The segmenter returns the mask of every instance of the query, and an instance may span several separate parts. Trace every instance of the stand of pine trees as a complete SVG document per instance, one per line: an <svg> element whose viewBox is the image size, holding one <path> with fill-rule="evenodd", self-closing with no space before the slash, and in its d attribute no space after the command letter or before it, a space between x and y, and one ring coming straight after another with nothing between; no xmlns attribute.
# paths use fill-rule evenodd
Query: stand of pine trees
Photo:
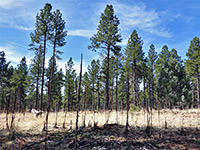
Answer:
<svg viewBox="0 0 200 150"><path fill-rule="evenodd" d="M99 51L103 57L101 61L93 59L87 71L83 73L82 81L79 85L79 78L74 67L73 59L71 57L66 63L65 70L59 70L56 63L61 57L62 52L57 49L66 44L65 38L67 34L65 27L65 22L62 18L62 13L58 10L52 12L52 5L47 3L36 17L36 24L34 32L30 34L31 41L30 50L34 50L35 55L30 66L27 66L25 57L22 58L19 64L15 68L6 61L6 53L3 51L0 52L0 107L1 111L13 112L12 111L24 112L29 109L34 108L44 110L48 112L61 110L68 111L75 111L79 104L81 110L90 110L94 111L107 110L122 110L142 108L150 110L164 108L200 108L200 89L199 85L200 59L200 41L198 36L191 40L190 45L186 54L187 60L182 60L176 49L170 50L167 45L163 46L161 51L158 55L153 44L150 47L148 54L145 55L143 47L143 41L135 29L131 34L124 52L119 44L122 40L119 27L120 21L114 13L113 5L107 5L101 16L97 29L97 33L91 37L91 45L88 46L89 50ZM49 61L49 65L45 67L46 44L50 45L49 52L52 47L52 56Z"/></svg>

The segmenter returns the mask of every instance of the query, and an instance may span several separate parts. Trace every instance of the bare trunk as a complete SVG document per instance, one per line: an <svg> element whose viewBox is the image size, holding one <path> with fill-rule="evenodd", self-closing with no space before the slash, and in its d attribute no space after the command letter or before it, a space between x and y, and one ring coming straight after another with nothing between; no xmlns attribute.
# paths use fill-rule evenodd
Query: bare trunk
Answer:
<svg viewBox="0 0 200 150"><path fill-rule="evenodd" d="M71 86L70 83L70 79L68 82L68 111L70 111L70 104L71 100L70 97L71 97L70 90Z"/></svg>
<svg viewBox="0 0 200 150"><path fill-rule="evenodd" d="M92 85L92 108L93 112L95 109L95 105L94 92L94 82Z"/></svg>
<svg viewBox="0 0 200 150"><path fill-rule="evenodd" d="M6 128L9 129L8 117L9 113L10 99L10 94L7 98L6 112Z"/></svg>
<svg viewBox="0 0 200 150"><path fill-rule="evenodd" d="M151 96L152 106L150 107L153 107L154 103L154 79L153 68L151 72L152 73L151 78Z"/></svg>
<svg viewBox="0 0 200 150"><path fill-rule="evenodd" d="M196 66L197 80L197 85L196 83L197 87L197 96L198 108L200 108L200 94L199 81L199 76L198 67L198 63Z"/></svg>
<svg viewBox="0 0 200 150"><path fill-rule="evenodd" d="M37 110L38 106L38 102L39 88L39 73L37 74L36 85L36 102L35 107Z"/></svg>
<svg viewBox="0 0 200 150"><path fill-rule="evenodd" d="M145 111L146 107L146 93L145 95L146 90L146 86L145 75L144 78L143 84L144 96L144 105L143 103L144 107L143 105Z"/></svg>
<svg viewBox="0 0 200 150"><path fill-rule="evenodd" d="M110 107L111 111L113 108L113 103L114 89L114 85L113 87L114 83L114 78L112 81L111 94L111 98Z"/></svg>
<svg viewBox="0 0 200 150"><path fill-rule="evenodd" d="M83 117L83 127L85 127L86 113L86 108L87 94L87 85L85 85L84 98L84 102L83 109L84 111L82 119Z"/></svg>
<svg viewBox="0 0 200 150"><path fill-rule="evenodd" d="M116 94L115 92L116 96L115 99L116 97L116 108L115 106L116 112L116 121L118 124L118 73L116 76Z"/></svg>
<svg viewBox="0 0 200 150"><path fill-rule="evenodd" d="M126 124L126 133L128 131L128 127L129 125L128 121L129 115L128 117L129 107L129 70L127 73L127 84L126 97L126 109L127 113Z"/></svg>
<svg viewBox="0 0 200 150"><path fill-rule="evenodd" d="M45 121L46 125L46 138L48 134L48 119L50 111L51 104L52 98L52 86L53 78L54 64L55 53L56 45L56 39L54 42L53 53L53 55L51 65L50 75L48 89L48 101L47 108L46 119L46 123Z"/></svg>
<svg viewBox="0 0 200 150"><path fill-rule="evenodd" d="M42 74L42 80L41 89L40 102L40 109L43 110L43 94L44 80L45 66L45 61L46 47L46 32L44 35L44 45L43 58Z"/></svg>
<svg viewBox="0 0 200 150"><path fill-rule="evenodd" d="M99 86L99 80L98 80L97 84L97 88L98 92L97 90L98 94L97 98L98 100L98 111L100 111L100 99Z"/></svg>
<svg viewBox="0 0 200 150"><path fill-rule="evenodd" d="M16 109L17 97L17 89L15 89L14 95L14 99L12 109L12 116L10 125L9 130L9 137L12 139L16 138L15 137L14 125L15 113Z"/></svg>
<svg viewBox="0 0 200 150"><path fill-rule="evenodd" d="M82 72L82 59L83 55L81 53L81 57L80 72L79 87L78 92L78 96L77 107L76 122L76 133L75 138L76 140L75 145L75 149L77 149L77 139L78 131L77 133L78 127L78 121L79 117L80 105L81 95L80 97L81 87Z"/></svg>
<svg viewBox="0 0 200 150"><path fill-rule="evenodd" d="M109 68L110 54L110 46L108 43L107 52L107 63L106 78L106 94L105 105L105 109L108 110L110 109L109 102Z"/></svg>
<svg viewBox="0 0 200 150"><path fill-rule="evenodd" d="M137 107L137 102L136 89L136 62L134 59L133 72L133 105L134 103Z"/></svg>
<svg viewBox="0 0 200 150"><path fill-rule="evenodd" d="M1 105L1 110L4 110L4 102L5 104L4 99L4 90L3 89L4 89L2 85L2 94Z"/></svg>
<svg viewBox="0 0 200 150"><path fill-rule="evenodd" d="M192 108L195 108L195 104L194 95L194 90L192 86Z"/></svg>
<svg viewBox="0 0 200 150"><path fill-rule="evenodd" d="M60 95L61 85L60 83L59 88L58 99L57 100L56 113L55 123L54 127L58 128L57 127L57 121L59 108L60 99Z"/></svg>

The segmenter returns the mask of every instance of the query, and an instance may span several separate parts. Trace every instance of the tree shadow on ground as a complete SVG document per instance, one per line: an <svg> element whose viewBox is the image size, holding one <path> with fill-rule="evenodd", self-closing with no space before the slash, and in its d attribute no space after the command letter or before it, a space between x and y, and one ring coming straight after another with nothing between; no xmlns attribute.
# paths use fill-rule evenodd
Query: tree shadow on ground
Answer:
<svg viewBox="0 0 200 150"><path fill-rule="evenodd" d="M74 149L75 145L77 149L111 149L136 149L134 150L141 149L147 149L151 150L156 149L200 149L200 131L196 128L170 128L166 129L162 128L151 128L151 133L152 133L150 137L147 136L146 127L139 127L129 126L129 130L127 133L124 126L116 124L107 124L101 127L96 126L94 127L85 127L87 128L80 127L78 131L78 141L75 140L75 130L63 130L55 132L51 131L46 139L42 134L34 135L22 136L24 135L18 135L17 140L15 140L15 148L26 149ZM5 144L3 148L6 148Z"/></svg>

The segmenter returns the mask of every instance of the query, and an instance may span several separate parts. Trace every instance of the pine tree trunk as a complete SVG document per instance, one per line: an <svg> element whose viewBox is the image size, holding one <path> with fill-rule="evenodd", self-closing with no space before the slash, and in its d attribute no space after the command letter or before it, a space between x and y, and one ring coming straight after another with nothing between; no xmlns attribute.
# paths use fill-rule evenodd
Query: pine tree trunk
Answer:
<svg viewBox="0 0 200 150"><path fill-rule="evenodd" d="M70 111L70 104L71 100L70 97L71 97L70 90L71 86L70 83L70 79L68 82L68 111Z"/></svg>
<svg viewBox="0 0 200 150"><path fill-rule="evenodd" d="M192 108L195 108L195 104L194 95L194 90L192 86Z"/></svg>
<svg viewBox="0 0 200 150"><path fill-rule="evenodd" d="M54 127L57 128L57 121L59 108L60 98L60 96L61 84L59 86L59 92L57 101L56 110L56 114Z"/></svg>
<svg viewBox="0 0 200 150"><path fill-rule="evenodd" d="M94 92L94 82L92 85L92 108L93 112L95 109L95 105Z"/></svg>
<svg viewBox="0 0 200 150"><path fill-rule="evenodd" d="M5 104L4 99L4 89L3 91L4 88L2 86L2 93L1 106L1 110L4 110L4 102Z"/></svg>
<svg viewBox="0 0 200 150"><path fill-rule="evenodd" d="M199 76L198 67L198 63L196 66L197 80L197 85L196 83L197 87L197 96L198 108L200 108L200 93L199 80Z"/></svg>
<svg viewBox="0 0 200 150"><path fill-rule="evenodd" d="M87 95L87 85L85 85L84 98L83 111L84 109L83 118L83 127L85 127L86 111L86 107Z"/></svg>
<svg viewBox="0 0 200 150"><path fill-rule="evenodd" d="M43 58L42 74L42 80L41 89L40 102L40 109L43 110L43 93L44 87L43 89L44 85L44 80L45 66L45 61L46 47L46 36L47 36L45 32L44 37L44 45Z"/></svg>
<svg viewBox="0 0 200 150"><path fill-rule="evenodd" d="M154 79L153 68L151 72L152 73L151 78L151 96L152 106L153 108L154 102Z"/></svg>
<svg viewBox="0 0 200 150"><path fill-rule="evenodd" d="M114 89L114 85L113 87L114 83L114 78L112 81L111 94L111 98L110 107L111 111L113 108L113 103Z"/></svg>
<svg viewBox="0 0 200 150"><path fill-rule="evenodd" d="M38 109L38 103L39 89L39 74L37 74L36 85L36 101L35 108Z"/></svg>
<svg viewBox="0 0 200 150"><path fill-rule="evenodd" d="M136 62L134 59L133 72L133 104L137 106L137 102L136 91Z"/></svg>
<svg viewBox="0 0 200 150"><path fill-rule="evenodd" d="M78 131L77 133L78 127L78 122L80 107L80 102L81 98L80 94L81 90L81 86L82 72L82 57L83 57L81 53L81 58L80 73L79 85L78 94L77 108L76 121L76 134L75 138L76 140L75 145L75 149L77 149L77 139Z"/></svg>
<svg viewBox="0 0 200 150"><path fill-rule="evenodd" d="M110 46L108 43L107 50L107 63L106 78L106 93L105 106L105 110L109 110L110 109L109 102L109 70L110 56Z"/></svg>
<svg viewBox="0 0 200 150"><path fill-rule="evenodd" d="M144 79L143 83L144 95L144 106L143 107L145 111L146 108L146 96L145 91L146 93L145 89L146 91L146 86L145 75L144 77L143 81Z"/></svg>
<svg viewBox="0 0 200 150"><path fill-rule="evenodd" d="M18 108L18 112L22 111L21 110L21 93L20 95L21 91L20 89L21 89L19 85L17 94Z"/></svg>
<svg viewBox="0 0 200 150"><path fill-rule="evenodd" d="M126 118L127 116L126 121L126 133L128 131L128 127L129 125L128 121L129 115L128 117L129 107L129 70L127 73L127 84L126 97L126 108L127 114Z"/></svg>
<svg viewBox="0 0 200 150"><path fill-rule="evenodd" d="M98 100L98 111L100 111L100 98L99 85L99 78L97 84L97 88L98 92L97 90L98 94L97 98Z"/></svg>
<svg viewBox="0 0 200 150"><path fill-rule="evenodd" d="M116 76L116 89L115 93L116 91L115 95L117 96L115 96L116 100L116 104L115 108L116 112L116 121L118 124L118 73Z"/></svg>
<svg viewBox="0 0 200 150"><path fill-rule="evenodd" d="M50 111L51 104L52 98L52 86L53 78L54 64L55 53L56 45L56 41L54 41L53 54L51 65L50 75L48 89L48 102L47 106L46 121L46 138L48 134L48 119Z"/></svg>

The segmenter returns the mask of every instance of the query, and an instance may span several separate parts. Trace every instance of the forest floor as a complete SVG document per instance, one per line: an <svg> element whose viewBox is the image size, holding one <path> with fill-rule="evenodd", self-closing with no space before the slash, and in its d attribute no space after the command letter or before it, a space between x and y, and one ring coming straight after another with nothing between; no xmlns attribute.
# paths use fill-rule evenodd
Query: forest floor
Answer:
<svg viewBox="0 0 200 150"><path fill-rule="evenodd" d="M58 113L58 117L57 128L54 128L55 117L55 113L50 114L48 135L46 138L46 132L42 131L45 118L45 114L41 117L35 118L31 113L21 114L16 114L15 119L15 139L9 139L8 137L9 133L5 126L6 122L4 113L0 114L0 149L73 149L76 143L78 149L134 149L138 150L157 149L200 149L200 112L196 109L188 110L160 110L160 118L157 111L153 110L153 128L151 128L151 135L149 138L149 128L146 128L146 114L144 111L136 112L129 114L129 125L128 132L125 131L126 116L125 112L118 112L117 117L118 121L116 123L116 112L107 112L95 113L95 118L93 112L86 112L86 127L83 129L82 124L84 112L80 113L79 123L78 138L76 142L75 137L75 133L74 129L75 121L75 113L73 112L67 113L65 125L66 129L62 128L63 119L65 115L62 111ZM97 123L97 126L93 126L94 119ZM109 123L105 123L109 115Z"/></svg>

